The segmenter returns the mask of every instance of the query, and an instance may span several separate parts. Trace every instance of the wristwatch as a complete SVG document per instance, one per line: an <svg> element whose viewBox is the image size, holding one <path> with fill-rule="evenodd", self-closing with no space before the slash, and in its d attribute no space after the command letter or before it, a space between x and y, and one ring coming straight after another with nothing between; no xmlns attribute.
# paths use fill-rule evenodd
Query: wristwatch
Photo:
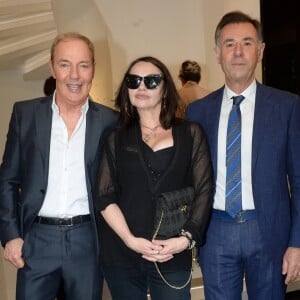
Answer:
<svg viewBox="0 0 300 300"><path fill-rule="evenodd" d="M179 234L179 236L183 236L187 238L189 242L187 249L191 250L195 247L196 241L192 239L192 236L190 232L186 231L183 228Z"/></svg>

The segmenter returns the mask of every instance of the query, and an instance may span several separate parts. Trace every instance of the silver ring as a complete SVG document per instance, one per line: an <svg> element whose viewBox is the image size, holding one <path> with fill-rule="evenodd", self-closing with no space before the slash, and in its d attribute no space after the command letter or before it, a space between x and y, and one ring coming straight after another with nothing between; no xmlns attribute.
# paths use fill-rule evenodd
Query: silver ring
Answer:
<svg viewBox="0 0 300 300"><path fill-rule="evenodd" d="M157 255L161 254L160 253L159 249L157 252Z"/></svg>

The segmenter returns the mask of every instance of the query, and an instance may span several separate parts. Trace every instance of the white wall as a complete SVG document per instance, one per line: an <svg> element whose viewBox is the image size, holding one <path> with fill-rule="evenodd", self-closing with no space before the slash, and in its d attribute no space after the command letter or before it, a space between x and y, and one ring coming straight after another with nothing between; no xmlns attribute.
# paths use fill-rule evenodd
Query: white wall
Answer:
<svg viewBox="0 0 300 300"><path fill-rule="evenodd" d="M0 156L2 159L2 154L10 117L12 110L13 103L20 100L29 99L42 96L43 94L43 88L44 82L43 80L31 81L25 82L22 77L20 73L13 71L0 71L0 88L1 92L0 113Z"/></svg>
<svg viewBox="0 0 300 300"><path fill-rule="evenodd" d="M4 272L4 262L1 258L0 260L0 292L1 299L7 299L7 293L6 278ZM2 258L2 250L1 248L0 253L0 254Z"/></svg>
<svg viewBox="0 0 300 300"><path fill-rule="evenodd" d="M203 8L203 1L199 0L190 0L186 1L176 0L166 0L162 1L156 0L151 1L129 0L125 1L115 0L94 0L102 14L110 30L111 34L109 42L110 46L112 61L113 85L114 90L116 90L124 72L131 61L140 56L147 55L155 56L164 62L168 66L178 86L179 82L177 78L179 69L181 62L187 59L197 60L201 65L204 71L203 81L203 85L206 86L206 82L205 69L207 68L206 61L204 30L204 24L202 16Z"/></svg>
<svg viewBox="0 0 300 300"><path fill-rule="evenodd" d="M117 0L94 0L100 11L110 31L109 43L112 61L113 89L116 90L127 66L136 57L149 54L159 58L168 66L179 88L178 72L181 64L185 59L191 59L199 62L203 71L201 85L211 90L216 89L224 83L224 76L216 62L213 50L214 46L214 31L217 24L223 14L232 10L242 10L256 18L260 19L259 0L250 1L228 0L190 0L186 1L176 0L152 1L130 0L125 1ZM257 77L261 80L261 72L259 67Z"/></svg>

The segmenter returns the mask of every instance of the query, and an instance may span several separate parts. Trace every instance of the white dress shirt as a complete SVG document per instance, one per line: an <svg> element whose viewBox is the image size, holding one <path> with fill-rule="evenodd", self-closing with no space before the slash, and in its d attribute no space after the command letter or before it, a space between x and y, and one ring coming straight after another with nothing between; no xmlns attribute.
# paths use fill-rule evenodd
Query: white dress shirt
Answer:
<svg viewBox="0 0 300 300"><path fill-rule="evenodd" d="M241 116L241 162L242 196L242 204L243 210L248 210L255 209L253 197L252 184L252 174L251 170L252 162L252 140L255 104L256 88L256 81L254 80L250 86L246 90L241 93L245 98L240 104ZM226 86L225 86L221 108L218 133L218 145L216 190L213 208L220 210L225 210L226 180L226 143L228 119L233 103L232 96L238 96Z"/></svg>
<svg viewBox="0 0 300 300"><path fill-rule="evenodd" d="M55 102L55 95L53 96L52 111L53 111L51 133L50 148L49 167L48 182L47 189L44 201L38 216L53 217L59 217L61 218L89 214L88 194L87 192L85 170L84 155L86 124L86 114L88 110L88 101L83 105L81 116L71 137L68 139L68 131L65 123L59 113L59 109Z"/></svg>

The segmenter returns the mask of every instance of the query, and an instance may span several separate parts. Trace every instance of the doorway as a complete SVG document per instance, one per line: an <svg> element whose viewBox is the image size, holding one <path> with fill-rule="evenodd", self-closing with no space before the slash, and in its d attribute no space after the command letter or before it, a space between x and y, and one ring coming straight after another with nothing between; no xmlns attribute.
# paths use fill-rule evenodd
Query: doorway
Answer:
<svg viewBox="0 0 300 300"><path fill-rule="evenodd" d="M270 86L292 92L300 95L300 33L299 10L296 9L297 0L260 0L261 12L261 21L263 29L263 34L266 45L264 53L264 58L262 63L263 71L263 83Z"/></svg>

